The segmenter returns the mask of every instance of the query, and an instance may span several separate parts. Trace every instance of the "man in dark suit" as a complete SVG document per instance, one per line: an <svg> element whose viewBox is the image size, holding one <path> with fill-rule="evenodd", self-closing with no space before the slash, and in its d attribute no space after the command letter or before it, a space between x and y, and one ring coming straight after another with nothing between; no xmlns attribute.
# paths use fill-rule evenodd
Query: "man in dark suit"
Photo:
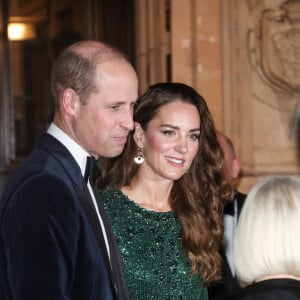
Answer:
<svg viewBox="0 0 300 300"><path fill-rule="evenodd" d="M136 73L131 65L120 51L108 45L94 41L81 41L67 48L57 59L52 72L51 86L55 110L53 121L47 131L41 135L33 151L8 181L0 202L0 299L60 300L64 299L81 300L94 300L127 299L119 252L110 226L107 222L100 201L97 205L92 187L93 181L89 171L94 159L101 157L113 157L119 155L122 151L127 139L128 132L134 128L132 117L134 104L137 98L138 82Z"/></svg>
<svg viewBox="0 0 300 300"><path fill-rule="evenodd" d="M237 221L246 197L246 195L236 190L235 186L241 170L241 163L237 156L232 142L229 138L219 131L217 133L218 141L224 153L224 162L223 169L225 178L232 188L231 198L226 207L225 205L223 218L224 224L224 234L222 247L220 251L223 260L222 269L222 280L218 283L214 285L209 289L210 299L216 299L230 293L234 292L240 288L235 277L235 273L233 263L233 255L232 248L233 238Z"/></svg>

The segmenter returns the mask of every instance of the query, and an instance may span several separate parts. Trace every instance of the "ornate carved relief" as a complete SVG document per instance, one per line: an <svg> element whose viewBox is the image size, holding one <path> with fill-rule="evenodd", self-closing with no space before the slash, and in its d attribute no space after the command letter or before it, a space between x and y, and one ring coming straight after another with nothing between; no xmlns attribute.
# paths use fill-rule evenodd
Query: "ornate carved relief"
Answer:
<svg viewBox="0 0 300 300"><path fill-rule="evenodd" d="M271 98L264 98L263 101L277 109L287 112L294 112L296 106L300 96L300 1L293 1L289 0L276 7L270 9L266 9L261 12L259 21L255 27L249 31L249 56L251 65L257 74L265 84L269 86L277 95L284 96L284 102L281 97L277 97L277 101Z"/></svg>
<svg viewBox="0 0 300 300"><path fill-rule="evenodd" d="M241 183L245 191L261 176L272 174L284 174L299 173L295 139L292 135L292 123L297 105L300 99L300 0L226 0L221 2L223 6L224 66L224 113L224 127L227 134L232 137L242 161L244 176Z"/></svg>

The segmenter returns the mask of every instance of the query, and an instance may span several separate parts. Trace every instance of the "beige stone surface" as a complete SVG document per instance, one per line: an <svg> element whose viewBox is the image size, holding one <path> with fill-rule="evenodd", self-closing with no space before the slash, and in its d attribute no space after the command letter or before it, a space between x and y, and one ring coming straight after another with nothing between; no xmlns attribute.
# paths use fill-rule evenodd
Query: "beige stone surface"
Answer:
<svg viewBox="0 0 300 300"><path fill-rule="evenodd" d="M227 134L233 141L238 155L242 161L243 173L240 183L241 190L247 192L258 179L268 175L287 174L298 174L299 170L295 139L292 133L292 125L295 108L300 98L300 1L276 0L170 0L170 14L165 14L167 1L136 1L143 15L140 19L138 38L139 70L143 88L156 80L167 80L165 56L171 55L171 80L184 82L193 86L204 96L212 113L217 128ZM168 32L163 25L169 16L170 30ZM159 16L164 21L149 22L155 16ZM144 80L147 73L148 79Z"/></svg>

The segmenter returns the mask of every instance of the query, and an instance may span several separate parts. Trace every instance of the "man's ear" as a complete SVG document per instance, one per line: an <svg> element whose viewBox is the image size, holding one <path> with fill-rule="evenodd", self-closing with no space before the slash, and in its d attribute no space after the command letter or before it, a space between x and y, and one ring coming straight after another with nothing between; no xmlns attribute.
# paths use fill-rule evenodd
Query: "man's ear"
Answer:
<svg viewBox="0 0 300 300"><path fill-rule="evenodd" d="M141 123L135 122L134 121L134 125L135 125L133 137L136 144L139 148L143 148L144 146L144 132L140 124Z"/></svg>
<svg viewBox="0 0 300 300"><path fill-rule="evenodd" d="M241 167L241 163L239 159L238 158L234 158L232 162L232 177L233 179L237 179L239 175Z"/></svg>
<svg viewBox="0 0 300 300"><path fill-rule="evenodd" d="M73 116L76 112L76 109L80 101L78 96L74 90L70 88L68 88L64 90L61 96L61 104L60 102L61 107L69 116Z"/></svg>

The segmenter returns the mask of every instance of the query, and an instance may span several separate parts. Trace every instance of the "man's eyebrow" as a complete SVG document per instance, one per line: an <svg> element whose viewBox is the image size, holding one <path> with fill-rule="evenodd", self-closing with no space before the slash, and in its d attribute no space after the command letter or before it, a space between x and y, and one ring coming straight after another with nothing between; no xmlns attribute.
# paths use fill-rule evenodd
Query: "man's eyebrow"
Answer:
<svg viewBox="0 0 300 300"><path fill-rule="evenodd" d="M127 104L127 103L131 104L137 102L134 100L129 102L127 101L121 101L115 100L117 101L112 101L105 104L110 105L120 105Z"/></svg>

